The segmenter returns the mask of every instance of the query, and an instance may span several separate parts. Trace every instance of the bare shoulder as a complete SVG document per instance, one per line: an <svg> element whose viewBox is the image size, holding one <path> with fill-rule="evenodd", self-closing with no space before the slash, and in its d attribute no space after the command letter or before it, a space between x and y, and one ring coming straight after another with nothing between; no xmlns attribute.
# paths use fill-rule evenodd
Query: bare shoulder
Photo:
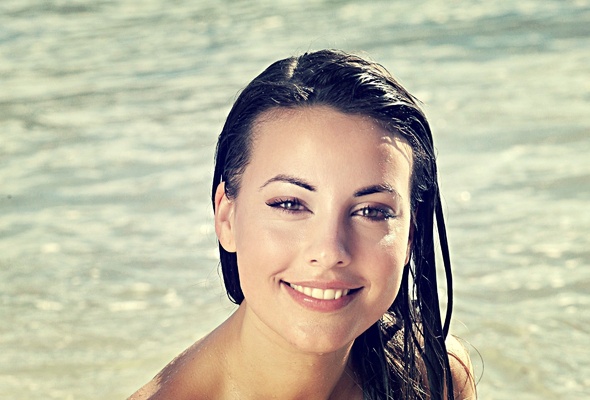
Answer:
<svg viewBox="0 0 590 400"><path fill-rule="evenodd" d="M214 376L210 373L215 368L209 368L209 371L203 371L203 358L208 357L206 353L208 352L206 340L201 339L187 349L173 360L149 382L128 398L128 400L136 400L183 399L191 399L204 400L210 398L215 398L207 396L202 393L214 393ZM195 397L195 393L200 393L202 397Z"/></svg>
<svg viewBox="0 0 590 400"><path fill-rule="evenodd" d="M446 341L446 345L453 379L454 397L457 400L474 400L477 398L475 386L475 381L470 357L466 348L456 337L449 335Z"/></svg>

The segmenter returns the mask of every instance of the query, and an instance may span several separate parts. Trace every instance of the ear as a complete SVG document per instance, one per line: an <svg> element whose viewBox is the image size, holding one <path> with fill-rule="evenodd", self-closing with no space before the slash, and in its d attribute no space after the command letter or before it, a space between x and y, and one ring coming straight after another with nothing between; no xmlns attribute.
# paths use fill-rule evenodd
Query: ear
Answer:
<svg viewBox="0 0 590 400"><path fill-rule="evenodd" d="M221 182L217 187L215 197L215 231L220 244L227 252L236 252L233 228L233 220L235 203L228 199L225 193L225 183Z"/></svg>

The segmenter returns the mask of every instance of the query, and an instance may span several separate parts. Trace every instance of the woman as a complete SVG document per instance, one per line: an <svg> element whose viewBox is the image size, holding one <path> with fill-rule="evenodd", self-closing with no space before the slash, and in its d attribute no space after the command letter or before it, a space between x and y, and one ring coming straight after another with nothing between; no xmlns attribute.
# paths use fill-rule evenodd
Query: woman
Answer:
<svg viewBox="0 0 590 400"><path fill-rule="evenodd" d="M452 305L450 264L437 180L436 164L430 128L415 99L381 66L362 58L329 49L282 60L273 64L246 87L235 102L218 141L212 196L223 277L229 298L240 307L222 325L181 354L131 399L464 399L476 398L468 354L448 333ZM450 293L445 321L441 321L437 291L433 232L435 219Z"/></svg>

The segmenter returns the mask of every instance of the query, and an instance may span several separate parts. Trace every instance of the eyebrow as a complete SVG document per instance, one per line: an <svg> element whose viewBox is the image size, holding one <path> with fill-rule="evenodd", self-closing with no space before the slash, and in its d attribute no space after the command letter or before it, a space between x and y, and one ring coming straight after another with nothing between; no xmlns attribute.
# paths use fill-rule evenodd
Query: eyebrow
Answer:
<svg viewBox="0 0 590 400"><path fill-rule="evenodd" d="M304 180L290 175L280 174L266 181L258 190L261 190L272 182L283 182L292 184L303 188L312 192L316 192L317 188ZM355 192L353 196L358 197L366 196L371 194L380 193L389 193L397 197L401 197L397 191L394 188L387 184L383 183L384 184L371 185L360 189Z"/></svg>
<svg viewBox="0 0 590 400"><path fill-rule="evenodd" d="M316 187L305 181L299 178L288 175L280 174L268 180L261 186L259 190L260 190L269 184L273 182L284 182L292 184L313 192L317 191Z"/></svg>
<svg viewBox="0 0 590 400"><path fill-rule="evenodd" d="M394 188L387 184L384 183L382 184L373 185L362 188L358 190L354 193L354 197L360 197L376 193L388 193L392 194L396 197L400 196L398 192Z"/></svg>

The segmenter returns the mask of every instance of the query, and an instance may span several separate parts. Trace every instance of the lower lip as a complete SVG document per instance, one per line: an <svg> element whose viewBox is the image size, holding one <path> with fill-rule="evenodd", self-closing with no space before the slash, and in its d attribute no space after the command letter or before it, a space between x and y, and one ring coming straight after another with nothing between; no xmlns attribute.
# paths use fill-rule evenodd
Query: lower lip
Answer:
<svg viewBox="0 0 590 400"><path fill-rule="evenodd" d="M353 300L360 290L354 291L353 293L343 296L338 299L330 300L317 299L306 295L294 289L288 284L282 282L282 284L293 299L303 307L313 311L326 312L332 312L337 311L345 307Z"/></svg>

